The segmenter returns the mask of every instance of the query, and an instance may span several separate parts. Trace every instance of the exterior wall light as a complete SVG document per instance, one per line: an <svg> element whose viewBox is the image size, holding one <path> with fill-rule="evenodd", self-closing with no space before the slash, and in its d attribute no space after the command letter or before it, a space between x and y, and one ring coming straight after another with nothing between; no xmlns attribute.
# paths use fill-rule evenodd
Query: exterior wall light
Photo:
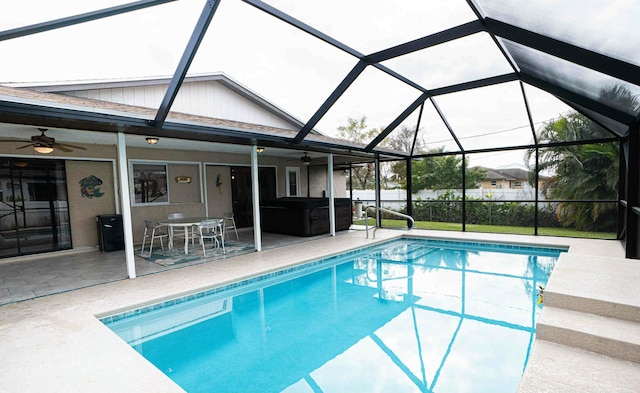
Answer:
<svg viewBox="0 0 640 393"><path fill-rule="evenodd" d="M146 140L148 144L153 145L157 144L159 142L159 138L155 137L147 137Z"/></svg>

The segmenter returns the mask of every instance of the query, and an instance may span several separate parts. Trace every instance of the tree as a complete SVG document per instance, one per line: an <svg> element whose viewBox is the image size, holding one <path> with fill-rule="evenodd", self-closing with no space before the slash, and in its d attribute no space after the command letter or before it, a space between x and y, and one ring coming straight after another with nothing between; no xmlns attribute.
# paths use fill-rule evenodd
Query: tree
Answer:
<svg viewBox="0 0 640 393"><path fill-rule="evenodd" d="M373 129L367 130L366 117L364 116L359 119L356 119L349 117L347 126L338 126L338 137L345 140L362 144L366 144L375 138L380 132L378 129ZM375 185L375 168L374 163L369 162L361 166L354 167L352 171L353 187L359 189L372 189Z"/></svg>
<svg viewBox="0 0 640 393"><path fill-rule="evenodd" d="M588 143L590 144L563 145L540 148L539 165L540 170L554 173L544 184L542 191L548 199L571 200L617 200L619 162L620 148L618 143ZM574 226L579 230L610 230L615 227L617 205L611 203L595 202L560 202L555 210L558 221L564 226ZM581 114L574 113L546 123L538 133L538 143L548 143L581 141L612 136L607 131ZM530 160L534 150L529 150L524 159Z"/></svg>
<svg viewBox="0 0 640 393"><path fill-rule="evenodd" d="M413 147L414 154L423 152L425 148L424 141L420 138L415 138L415 147L414 144L414 139L415 131L406 126L402 126L397 132L393 132L390 136L383 141L385 146L395 150L410 153ZM406 160L400 160L392 163L390 168L396 182L402 184L406 184ZM417 133L421 133L419 129Z"/></svg>
<svg viewBox="0 0 640 393"><path fill-rule="evenodd" d="M616 143L592 143L577 145L559 145L540 149L539 170L553 172L553 176L546 182L542 190L545 195L553 199L576 200L595 200L592 202L560 202L556 209L556 216L563 226L574 226L579 230L603 230L610 231L615 228L617 203L597 202L597 200L617 200L618 191L620 144ZM581 114L575 113L546 123L538 133L538 142L542 144L562 142L585 141L611 137L613 134ZM624 87L618 85L600 91L601 101L617 108L623 108L631 113L640 112L640 101ZM529 150L524 158L529 162L535 150Z"/></svg>
<svg viewBox="0 0 640 393"><path fill-rule="evenodd" d="M420 190L427 189L435 190L438 189L458 189L462 188L462 158L455 155L445 155L441 156L431 156L425 157L420 161L414 162L412 169L412 192L414 193ZM466 171L465 181L465 188L475 188L480 181L484 179L486 175L485 171L479 168L468 168L468 161L466 161L464 170ZM439 148L428 151L428 153L435 154L444 152L444 148ZM406 182L402 185L406 188Z"/></svg>

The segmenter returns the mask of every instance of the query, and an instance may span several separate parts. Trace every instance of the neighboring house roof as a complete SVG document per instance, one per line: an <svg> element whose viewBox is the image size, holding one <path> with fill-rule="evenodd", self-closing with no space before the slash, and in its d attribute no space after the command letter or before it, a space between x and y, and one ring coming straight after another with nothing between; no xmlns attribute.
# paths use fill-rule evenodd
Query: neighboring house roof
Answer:
<svg viewBox="0 0 640 393"><path fill-rule="evenodd" d="M507 180L509 181L518 179L518 178L511 176L508 175L497 170L493 170L489 169L486 173L486 179L491 180Z"/></svg>
<svg viewBox="0 0 640 393"><path fill-rule="evenodd" d="M486 179L489 180L517 181L529 181L529 171L519 168L505 168L497 169L482 167L479 168L486 171ZM546 179L546 176L539 175L539 179Z"/></svg>

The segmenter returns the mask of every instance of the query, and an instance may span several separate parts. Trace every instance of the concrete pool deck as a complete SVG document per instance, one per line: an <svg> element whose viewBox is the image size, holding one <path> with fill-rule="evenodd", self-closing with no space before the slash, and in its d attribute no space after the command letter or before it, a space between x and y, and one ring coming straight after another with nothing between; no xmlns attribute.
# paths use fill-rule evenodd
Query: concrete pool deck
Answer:
<svg viewBox="0 0 640 393"><path fill-rule="evenodd" d="M602 342L597 332L608 332L617 339L602 346L620 348L626 357L637 355L640 343L636 343L639 321L618 320L621 315L640 310L637 261L624 259L624 250L618 241L414 230L410 232L386 230L377 230L375 240L366 239L363 232L358 231L198 265L168 271L6 305L0 307L0 355L5 361L0 373L0 391L15 392L61 392L80 391L103 392L180 392L180 388L107 328L96 318L144 305L203 290L296 265L326 255L336 254L406 234L460 240L479 240L522 243L546 246L570 246L569 252L561 257L545 291L545 305L551 310L548 314L544 308L539 323L546 321L545 339L537 338L519 392L598 392L602 391L615 392L640 391L640 364L621 358L616 351L608 356L582 348L577 344L592 341ZM623 308L624 313L594 317L602 322L595 333L573 334L591 309L599 311ZM601 269L598 276L578 264L582 260L589 262L585 266ZM566 310L567 305L576 303L578 310ZM621 325L629 334L615 334ZM578 314L578 318L568 318L562 313ZM567 337L583 337L569 343ZM627 285L634 280L635 286Z"/></svg>

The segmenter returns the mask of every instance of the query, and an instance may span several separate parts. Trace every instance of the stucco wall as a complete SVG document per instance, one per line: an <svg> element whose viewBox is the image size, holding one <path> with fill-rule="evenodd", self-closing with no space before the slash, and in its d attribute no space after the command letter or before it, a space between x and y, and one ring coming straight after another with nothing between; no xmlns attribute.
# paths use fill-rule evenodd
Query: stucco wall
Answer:
<svg viewBox="0 0 640 393"><path fill-rule="evenodd" d="M96 216L106 214L115 214L116 210L113 169L113 162L76 161L66 161L66 169L70 222L73 247L98 247ZM95 195L91 198L82 196L80 181L84 178L92 175L102 180L102 185L98 186L100 197Z"/></svg>
<svg viewBox="0 0 640 393"><path fill-rule="evenodd" d="M207 165L205 169L206 173L206 191L208 206L209 217L222 217L224 213L233 211L231 191L230 167L226 166L221 166ZM220 187L216 186L216 180L220 174Z"/></svg>
<svg viewBox="0 0 640 393"><path fill-rule="evenodd" d="M310 166L310 187L310 197L327 197L322 193L328 189L327 172L327 167L319 166ZM334 197L343 197L346 193L346 181L344 171L340 170L341 171L334 171L333 176L335 192Z"/></svg>

